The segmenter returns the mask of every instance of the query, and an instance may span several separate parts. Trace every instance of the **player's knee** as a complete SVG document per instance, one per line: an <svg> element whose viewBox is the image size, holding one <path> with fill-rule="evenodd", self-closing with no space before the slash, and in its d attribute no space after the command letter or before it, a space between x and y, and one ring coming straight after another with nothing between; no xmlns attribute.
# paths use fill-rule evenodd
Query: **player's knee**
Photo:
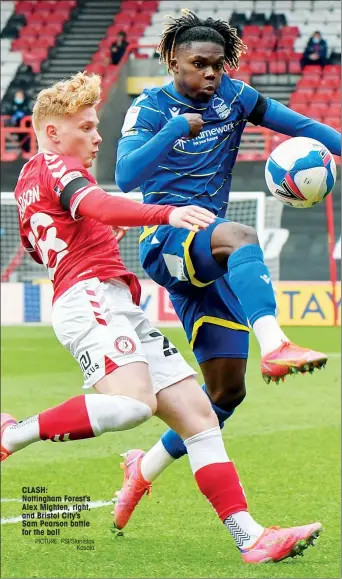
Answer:
<svg viewBox="0 0 342 579"><path fill-rule="evenodd" d="M225 222L220 224L214 229L211 240L211 244L213 256L219 260L229 257L233 252L246 245L259 245L259 241L257 233L253 227L233 222Z"/></svg>
<svg viewBox="0 0 342 579"><path fill-rule="evenodd" d="M244 375L236 375L228 378L225 376L221 378L220 377L212 384L206 384L208 394L213 403L220 408L229 411L234 409L242 403L246 395L246 389Z"/></svg>
<svg viewBox="0 0 342 579"><path fill-rule="evenodd" d="M240 224L236 224L232 224L233 228L231 234L233 249L234 251L240 247L247 245L254 244L259 245L259 241L258 236L256 230L252 227L246 225Z"/></svg>

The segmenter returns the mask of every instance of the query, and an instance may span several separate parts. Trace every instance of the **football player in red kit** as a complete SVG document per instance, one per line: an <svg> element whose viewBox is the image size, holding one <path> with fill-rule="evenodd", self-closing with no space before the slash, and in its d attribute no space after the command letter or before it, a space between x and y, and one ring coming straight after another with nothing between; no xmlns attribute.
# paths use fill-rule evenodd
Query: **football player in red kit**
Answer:
<svg viewBox="0 0 342 579"><path fill-rule="evenodd" d="M140 286L135 274L127 271L121 260L113 227L164 224L195 231L213 224L214 217L208 210L198 207L150 206L111 196L102 190L88 171L101 143L96 107L100 99L100 76L80 73L40 92L33 110L33 124L40 151L26 163L21 172L15 190L22 243L34 260L47 266L54 290L52 313L52 324L58 340L70 351L79 364L84 376L84 389L94 388L95 393L85 393L20 422L8 414L1 414L1 460L39 440L68 441L94 437L105 433L132 428L156 414L181 436L187 448L190 464L198 485L230 532L241 552L244 561L254 563L270 560L276 561L302 552L321 531L320 522L290 529L264 528L249 515L245 496L236 470L225 450L217 418L207 397L196 382L195 373L172 344L151 324L139 306Z"/></svg>

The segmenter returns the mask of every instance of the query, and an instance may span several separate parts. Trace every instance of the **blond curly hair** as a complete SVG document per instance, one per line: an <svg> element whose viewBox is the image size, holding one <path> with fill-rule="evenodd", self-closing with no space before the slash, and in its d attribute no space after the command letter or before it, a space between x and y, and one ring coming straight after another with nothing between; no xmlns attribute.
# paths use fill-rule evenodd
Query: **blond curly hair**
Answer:
<svg viewBox="0 0 342 579"><path fill-rule="evenodd" d="M32 120L35 131L40 131L42 121L55 117L64 117L74 114L83 108L95 106L100 102L101 92L101 77L96 74L88 74L85 72L79 72L68 79L60 81L48 88L41 91L38 95L33 108Z"/></svg>

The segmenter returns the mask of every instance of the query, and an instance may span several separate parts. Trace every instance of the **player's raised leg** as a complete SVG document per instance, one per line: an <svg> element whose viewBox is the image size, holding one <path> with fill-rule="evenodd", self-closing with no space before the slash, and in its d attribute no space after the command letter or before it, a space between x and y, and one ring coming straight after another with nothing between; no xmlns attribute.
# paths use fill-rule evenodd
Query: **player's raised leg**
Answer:
<svg viewBox="0 0 342 579"><path fill-rule="evenodd" d="M300 554L318 536L321 529L320 523L290 529L270 528L266 529L257 523L249 513L245 495L237 472L233 463L229 459L224 446L220 429L215 414L211 408L208 399L200 389L194 379L189 378L161 391L157 395L158 408L156 414L173 428L178 430L186 445L192 470L199 489L211 504L230 533L241 553L243 560L248 563L259 563L269 561L276 561ZM124 481L124 485L114 510L116 528L123 528L128 521L135 506L134 502L138 485L143 488L144 478L141 469L141 455L131 456L134 466ZM145 492L148 487L145 480Z"/></svg>
<svg viewBox="0 0 342 579"><path fill-rule="evenodd" d="M264 262L263 252L259 244L257 233L253 228L218 218L216 223L211 226L206 230L195 235L189 250L192 262L198 278L202 281L208 280L213 273L218 278L218 266L224 271L228 272L229 285L241 304L245 314L259 342L262 357L261 370L265 381L278 381L290 374L310 372L325 365L327 361L327 356L320 352L298 346L289 340L280 327L276 319L276 300L269 272Z"/></svg>

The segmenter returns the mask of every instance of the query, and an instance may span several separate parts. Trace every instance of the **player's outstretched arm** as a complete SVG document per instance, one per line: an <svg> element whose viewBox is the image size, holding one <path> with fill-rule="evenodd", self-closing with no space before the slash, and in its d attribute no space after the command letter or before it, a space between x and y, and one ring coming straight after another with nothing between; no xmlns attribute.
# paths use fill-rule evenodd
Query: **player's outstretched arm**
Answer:
<svg viewBox="0 0 342 579"><path fill-rule="evenodd" d="M138 187L154 173L160 163L164 160L168 153L173 147L176 140L189 135L190 128L190 124L185 115L181 115L172 119L155 135L151 138L151 133L147 133L134 137L124 138L119 141L115 174L116 183L123 192L128 192Z"/></svg>
<svg viewBox="0 0 342 579"><path fill-rule="evenodd" d="M96 186L90 186L90 190L82 199L82 195L87 190L79 191L80 200L77 206L77 213L84 217L90 217L102 223L112 226L146 226L156 225L169 224L177 228L184 228L192 231L196 231L200 228L205 228L215 221L215 216L206 209L196 206L175 207L167 205L159 206L139 203L122 197L114 197Z"/></svg>
<svg viewBox="0 0 342 579"><path fill-rule="evenodd" d="M280 133L288 135L292 137L297 137L301 136L315 139L327 147L332 154L341 156L341 135L339 132L325 124L314 120L300 114L292 110L273 99L268 99L268 106L260 125Z"/></svg>

